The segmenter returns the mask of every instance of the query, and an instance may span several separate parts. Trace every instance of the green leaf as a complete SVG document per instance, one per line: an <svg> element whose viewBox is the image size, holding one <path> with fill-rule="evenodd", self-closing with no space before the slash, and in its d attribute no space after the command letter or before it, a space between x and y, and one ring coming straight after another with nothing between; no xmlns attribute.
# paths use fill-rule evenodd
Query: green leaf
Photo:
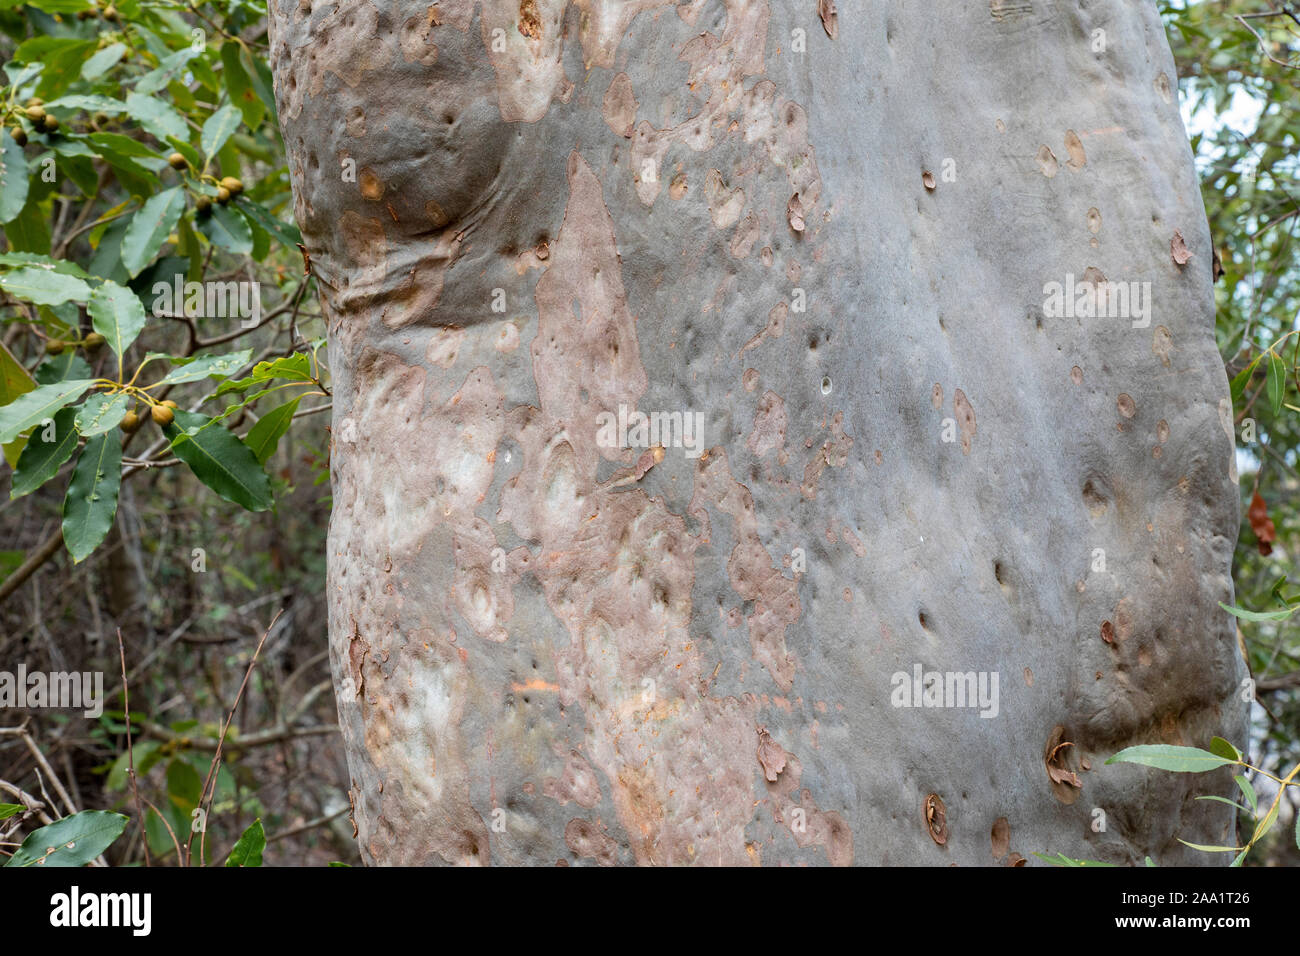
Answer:
<svg viewBox="0 0 1300 956"><path fill-rule="evenodd" d="M262 863L262 858L266 843L265 834L259 818L246 829L232 850L225 863L225 867L260 867Z"/></svg>
<svg viewBox="0 0 1300 956"><path fill-rule="evenodd" d="M8 132L0 132L0 223L7 223L17 217L26 204L30 185L27 165L23 149Z"/></svg>
<svg viewBox="0 0 1300 956"><path fill-rule="evenodd" d="M119 62L128 50L123 43L115 43L101 49L89 58L83 65L81 71L81 79L90 80L98 78Z"/></svg>
<svg viewBox="0 0 1300 956"><path fill-rule="evenodd" d="M4 65L4 70L15 93L25 84L39 75L43 68L43 64L39 62L32 62L21 65L16 61L12 60ZM5 0L5 8L11 8L20 4L18 0Z"/></svg>
<svg viewBox="0 0 1300 956"><path fill-rule="evenodd" d="M1215 769L1238 761L1196 748L1168 745L1145 745L1127 748L1110 757L1105 763L1110 764L1120 762L1134 763L1174 772L1202 772Z"/></svg>
<svg viewBox="0 0 1300 956"><path fill-rule="evenodd" d="M49 102L45 104L46 109L61 109L80 110L90 112L102 112L115 115L125 112L127 108L123 102L108 96L96 95L68 95ZM96 59L92 56L88 63Z"/></svg>
<svg viewBox="0 0 1300 956"><path fill-rule="evenodd" d="M5 224L4 232L11 249L36 253L49 253L51 246L50 224L39 202L33 197L29 197L27 204L16 218Z"/></svg>
<svg viewBox="0 0 1300 956"><path fill-rule="evenodd" d="M9 252L0 254L0 265L9 266L32 266L63 274L72 275L84 279L91 277L75 263L68 260L58 259L45 255L28 252Z"/></svg>
<svg viewBox="0 0 1300 956"><path fill-rule="evenodd" d="M23 805L0 803L0 822L10 817L22 812L26 809Z"/></svg>
<svg viewBox="0 0 1300 956"><path fill-rule="evenodd" d="M268 510L273 505L269 479L252 451L231 432L202 415L178 410L175 414L175 422L163 429L171 440L174 453L187 464L199 480L221 496L251 511Z"/></svg>
<svg viewBox="0 0 1300 956"><path fill-rule="evenodd" d="M211 356L199 356L183 362L177 359L171 359L179 365L156 384L177 384L196 381L209 377L219 376L224 377L231 375L247 364L252 352L251 348L226 355Z"/></svg>
<svg viewBox="0 0 1300 956"><path fill-rule="evenodd" d="M1070 858L1062 853L1050 856L1035 851L1033 855L1055 866L1071 868L1078 867L1100 867L1113 868L1114 864L1097 861Z"/></svg>
<svg viewBox="0 0 1300 956"><path fill-rule="evenodd" d="M1262 358L1262 354L1257 357L1232 379L1230 386L1231 397L1234 405L1239 402L1258 364Z"/></svg>
<svg viewBox="0 0 1300 956"><path fill-rule="evenodd" d="M150 197L134 215L123 239L121 249L122 263L132 277L138 275L152 260L176 225L185 208L186 203L184 189L178 186Z"/></svg>
<svg viewBox="0 0 1300 956"><path fill-rule="evenodd" d="M252 386L279 378L292 381L312 382L309 356L305 353L294 354L273 360L263 361L256 364L249 376L241 379L224 382L217 390L217 396L234 391L244 391Z"/></svg>
<svg viewBox="0 0 1300 956"><path fill-rule="evenodd" d="M94 860L118 838L124 830L128 821L127 816L105 811L87 810L66 817L30 833L21 846L6 864L7 868L40 865L46 867L81 867Z"/></svg>
<svg viewBox="0 0 1300 956"><path fill-rule="evenodd" d="M1245 775L1236 775L1233 779L1249 803L1252 813L1258 813L1258 800L1256 792L1253 786Z"/></svg>
<svg viewBox="0 0 1300 956"><path fill-rule="evenodd" d="M12 354L0 340L0 407L7 405L36 387L36 383L26 369ZM4 445L3 450L4 457L11 467L15 467L26 442L21 437Z"/></svg>
<svg viewBox="0 0 1300 956"><path fill-rule="evenodd" d="M182 116L167 103L155 97L132 91L126 98L126 107L129 115L141 123L146 130L162 142L169 136L183 139L187 137L188 128Z"/></svg>
<svg viewBox="0 0 1300 956"><path fill-rule="evenodd" d="M54 436L52 441L44 441L45 425L38 426L29 439L14 469L10 498L17 498L36 490L55 475L60 467L70 458L78 443L78 435L74 422L77 412L72 408L63 408L53 415Z"/></svg>
<svg viewBox="0 0 1300 956"><path fill-rule="evenodd" d="M1276 621L1288 619L1295 609L1290 609L1266 612L1254 612L1224 604L1223 602L1219 602L1220 607L1237 617L1247 621Z"/></svg>
<svg viewBox="0 0 1300 956"><path fill-rule="evenodd" d="M251 129L256 129L265 114L265 108L252 88L249 77L240 60L241 43L233 39L225 42L220 53L226 85L232 103L241 110L245 124Z"/></svg>
<svg viewBox="0 0 1300 956"><path fill-rule="evenodd" d="M30 427L43 421L65 406L75 401L95 383L91 380L80 379L40 386L19 396L16 400L0 408L0 445L7 444Z"/></svg>
<svg viewBox="0 0 1300 956"><path fill-rule="evenodd" d="M121 359L144 327L146 319L143 304L135 293L110 281L105 281L95 292L87 306L94 330L104 336L113 352Z"/></svg>
<svg viewBox="0 0 1300 956"><path fill-rule="evenodd" d="M265 414L246 435L246 442L252 450L260 463L264 465L275 450L280 440L290 426L301 397L301 395Z"/></svg>
<svg viewBox="0 0 1300 956"><path fill-rule="evenodd" d="M274 216L264 207L242 196L237 199L236 204L242 213L273 236L283 245L292 248L301 242L301 234L297 226L291 223L287 223Z"/></svg>
<svg viewBox="0 0 1300 956"><path fill-rule="evenodd" d="M1268 395L1273 414L1276 415L1280 412L1285 394L1286 378L1286 371L1284 362L1276 353L1270 350L1268 354L1268 365L1266 382Z"/></svg>
<svg viewBox="0 0 1300 956"><path fill-rule="evenodd" d="M1213 736L1209 748L1210 752L1234 762L1240 761L1242 756L1240 751L1228 741L1218 736Z"/></svg>
<svg viewBox="0 0 1300 956"><path fill-rule="evenodd" d="M0 287L16 297L41 305L58 305L68 301L85 301L90 297L91 289L85 282L75 276L36 266L30 266L13 270L0 277Z"/></svg>
<svg viewBox="0 0 1300 956"><path fill-rule="evenodd" d="M54 384L64 381L78 379L91 379L95 376L92 367L73 349L67 349L60 355L48 358L36 369L35 376L37 383L43 385Z"/></svg>
<svg viewBox="0 0 1300 956"><path fill-rule="evenodd" d="M77 411L75 425L77 432L84 437L88 438L98 435L117 427L126 413L129 400L129 396L123 391L113 395L103 392L92 394Z"/></svg>
<svg viewBox="0 0 1300 956"><path fill-rule="evenodd" d="M186 65L201 51L195 51L190 45L162 59L158 67L141 78L136 84L135 89L138 94L152 94L162 90L185 69Z"/></svg>
<svg viewBox="0 0 1300 956"><path fill-rule="evenodd" d="M114 522L120 488L122 446L120 432L110 431L89 439L83 448L73 472L64 502L62 527L65 544L74 561L79 563L103 541Z"/></svg>
<svg viewBox="0 0 1300 956"><path fill-rule="evenodd" d="M1241 810L1244 812L1250 812L1249 808L1230 799L1215 795L1197 795L1194 799L1200 801L1207 801L1223 803Z"/></svg>
<svg viewBox="0 0 1300 956"><path fill-rule="evenodd" d="M132 138L119 133L107 132L93 132L86 137L87 141L102 152L111 152L127 157L144 157L152 159L161 159L158 151Z"/></svg>
<svg viewBox="0 0 1300 956"><path fill-rule="evenodd" d="M1234 846L1216 846L1195 844L1179 839L1179 842L1190 848L1195 849L1200 851L1216 853L1238 852L1241 848Z"/></svg>
<svg viewBox="0 0 1300 956"><path fill-rule="evenodd" d="M242 115L239 109L234 106L227 104L211 114L203 125L200 137L200 145L205 156L210 158L222 148L230 137L238 128L242 120Z"/></svg>
<svg viewBox="0 0 1300 956"><path fill-rule="evenodd" d="M237 255L247 255L252 251L253 245L252 233L248 223L238 211L229 205L216 204L211 209L210 214L199 217L197 221L200 230L212 243Z"/></svg>

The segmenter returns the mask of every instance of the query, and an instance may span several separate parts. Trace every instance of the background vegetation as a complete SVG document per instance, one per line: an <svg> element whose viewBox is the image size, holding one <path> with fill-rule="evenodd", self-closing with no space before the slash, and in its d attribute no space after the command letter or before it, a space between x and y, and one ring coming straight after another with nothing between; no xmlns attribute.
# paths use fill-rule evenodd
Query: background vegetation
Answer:
<svg viewBox="0 0 1300 956"><path fill-rule="evenodd" d="M321 344L326 333L292 220L290 187L266 59L265 5L259 0L129 0L110 6L83 0L0 0L1 111L7 131L0 134L0 439L8 465L0 465L0 670L101 671L110 703L98 721L55 710L4 711L0 721L0 857L14 855L31 831L81 810L147 811L144 831L99 814L82 818L105 835L81 845L110 863L192 864L258 860L307 865L357 860L325 646L324 539L328 518L329 378ZM1258 694L1253 739L1237 742L1252 766L1244 776L1265 807L1300 756L1300 632L1290 617L1300 586L1287 580L1299 538L1300 387L1296 242L1299 21L1293 4L1263 0L1169 0L1162 2L1217 254L1218 342L1233 383L1245 520L1234 566L1243 639ZM156 302L156 282L258 283L260 314ZM1290 827L1276 827L1259 841L1246 863L1297 863ZM1294 787L1278 803L1282 820L1296 817ZM1249 807L1242 812L1243 845L1256 827ZM125 668L130 709L119 688Z"/></svg>

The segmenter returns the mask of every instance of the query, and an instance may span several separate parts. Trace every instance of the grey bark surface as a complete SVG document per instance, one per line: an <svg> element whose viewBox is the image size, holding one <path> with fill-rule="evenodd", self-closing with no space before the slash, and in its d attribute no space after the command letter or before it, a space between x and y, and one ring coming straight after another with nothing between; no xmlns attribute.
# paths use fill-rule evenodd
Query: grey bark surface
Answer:
<svg viewBox="0 0 1300 956"><path fill-rule="evenodd" d="M1154 3L1005 0L933 3L722 0L271 1L273 66L300 224L330 322L334 404L329 572L330 645L362 854L367 863L1003 865L1038 850L1121 863L1221 863L1180 844L1233 842L1231 808L1192 797L1231 789L1226 773L1182 775L1103 761L1138 742L1206 746L1214 733L1244 744L1243 665L1226 603L1239 514L1226 377L1214 344L1210 238L1177 102L1176 74ZM1150 319L1048 315L1044 287L1071 277L1149 284ZM998 676L997 716L975 707L896 707L915 669ZM613 448L602 429L623 412L702 415L702 443L630 439ZM1174 262L1177 231L1192 258Z"/></svg>

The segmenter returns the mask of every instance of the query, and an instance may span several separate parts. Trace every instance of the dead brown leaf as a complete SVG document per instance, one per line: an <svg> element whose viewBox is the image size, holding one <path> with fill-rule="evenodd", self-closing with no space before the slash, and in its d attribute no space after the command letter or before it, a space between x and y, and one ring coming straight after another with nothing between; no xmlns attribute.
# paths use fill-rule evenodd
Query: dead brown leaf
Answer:
<svg viewBox="0 0 1300 956"><path fill-rule="evenodd" d="M948 834L946 822L946 806L937 794L931 793L926 796L923 806L924 818L930 834L935 843L941 846L946 845Z"/></svg>
<svg viewBox="0 0 1300 956"><path fill-rule="evenodd" d="M1192 257L1192 253L1188 250L1183 237L1179 230L1175 230L1172 238L1170 242L1171 254L1173 261L1180 266L1185 265Z"/></svg>
<svg viewBox="0 0 1300 956"><path fill-rule="evenodd" d="M838 30L838 16L834 0L818 0L818 13L828 36L833 40L837 38Z"/></svg>
<svg viewBox="0 0 1300 956"><path fill-rule="evenodd" d="M1248 519L1252 529L1256 535L1260 554L1266 556L1272 553L1272 544L1276 539L1276 532L1274 524L1269 516L1267 506L1261 495L1256 491L1253 496L1248 511Z"/></svg>

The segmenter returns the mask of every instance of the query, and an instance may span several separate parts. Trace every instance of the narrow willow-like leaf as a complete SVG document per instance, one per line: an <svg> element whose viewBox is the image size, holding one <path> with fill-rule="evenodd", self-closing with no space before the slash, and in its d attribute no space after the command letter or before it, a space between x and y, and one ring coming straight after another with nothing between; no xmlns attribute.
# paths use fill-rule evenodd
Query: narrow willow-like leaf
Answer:
<svg viewBox="0 0 1300 956"><path fill-rule="evenodd" d="M1235 616L1244 620L1256 622L1263 621L1273 621L1284 620L1290 617L1295 609L1289 609L1266 612L1255 612L1232 606L1219 602L1219 606Z"/></svg>
<svg viewBox="0 0 1300 956"><path fill-rule="evenodd" d="M1203 772L1238 762L1198 748L1169 745L1142 745L1124 749L1108 759L1105 764L1129 762L1174 772Z"/></svg>

